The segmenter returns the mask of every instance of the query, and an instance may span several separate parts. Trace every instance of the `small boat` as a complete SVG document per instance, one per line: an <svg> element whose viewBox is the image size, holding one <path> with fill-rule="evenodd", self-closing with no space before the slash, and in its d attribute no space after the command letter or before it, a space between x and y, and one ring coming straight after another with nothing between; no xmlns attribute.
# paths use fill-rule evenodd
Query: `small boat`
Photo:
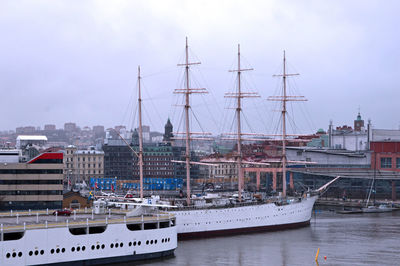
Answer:
<svg viewBox="0 0 400 266"><path fill-rule="evenodd" d="M381 204L377 206L369 206L365 208L362 208L362 212L365 213L376 213L387 212L391 212L395 210L397 210L397 208L393 208L391 205L387 204Z"/></svg>

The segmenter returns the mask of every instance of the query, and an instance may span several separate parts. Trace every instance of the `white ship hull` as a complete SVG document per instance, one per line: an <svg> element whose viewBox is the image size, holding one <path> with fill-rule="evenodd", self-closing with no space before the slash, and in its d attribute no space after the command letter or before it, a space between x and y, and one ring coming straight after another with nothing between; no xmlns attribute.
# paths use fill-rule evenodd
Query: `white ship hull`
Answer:
<svg viewBox="0 0 400 266"><path fill-rule="evenodd" d="M75 265L88 265L101 264L161 257L172 255L177 245L177 226L146 230L138 230L132 231L128 229L125 223L118 224L108 224L106 229L103 233L98 233L78 235L73 235L67 227L42 229L33 229L24 231L22 238L17 240L4 240L0 241L0 265L36 265L40 264Z"/></svg>
<svg viewBox="0 0 400 266"><path fill-rule="evenodd" d="M277 230L300 227L308 225L311 218L313 206L319 196L305 197L299 202L295 202L285 205L279 206L274 203L270 203L242 206L199 209L193 209L173 211L176 216L177 221L178 239L185 239L243 233L267 230Z"/></svg>

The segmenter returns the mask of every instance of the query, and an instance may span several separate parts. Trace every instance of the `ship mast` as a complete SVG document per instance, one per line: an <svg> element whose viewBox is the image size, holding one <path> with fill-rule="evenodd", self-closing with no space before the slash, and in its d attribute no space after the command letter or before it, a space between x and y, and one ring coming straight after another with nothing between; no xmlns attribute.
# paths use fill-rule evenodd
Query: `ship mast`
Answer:
<svg viewBox="0 0 400 266"><path fill-rule="evenodd" d="M282 74L283 82L283 89L282 110L282 183L283 189L282 193L284 198L286 195L286 163L287 165L286 159L287 161L286 152L286 104L287 100L286 93L286 63L285 50L283 53L283 76Z"/></svg>
<svg viewBox="0 0 400 266"><path fill-rule="evenodd" d="M197 93L207 93L206 89L202 88L191 88L190 85L189 71L191 65L196 65L201 63L199 62L189 62L189 52L188 39L186 36L185 57L185 64L178 64L178 66L185 66L185 89L176 89L173 93L178 93L185 94L185 103L184 107L185 111L185 142L186 146L185 153L186 177L186 189L187 197L186 201L188 206L190 205L190 196L191 192L190 183L190 164L196 164L190 161L190 139L200 139L198 138L192 138L190 134L200 134L198 133L190 133L190 121L189 117L190 101L190 94ZM175 162L181 162L179 161L172 161Z"/></svg>
<svg viewBox="0 0 400 266"><path fill-rule="evenodd" d="M140 183L140 197L142 201L143 199L143 143L142 124L142 118L141 101L142 103L141 94L141 81L140 70L140 66L138 66L138 105L139 125L139 163Z"/></svg>
<svg viewBox="0 0 400 266"><path fill-rule="evenodd" d="M241 131L241 110L242 112L241 103L241 98L260 97L255 93L246 93L242 92L241 87L241 73L244 71L254 70L252 68L248 69L242 69L241 64L240 44L238 44L238 64L236 70L229 70L229 72L237 72L237 93L226 93L225 96L227 98L236 98L237 100L236 112L237 126L237 132L236 136L237 144L237 158L236 160L238 172L238 197L240 202L242 199L242 190L244 185L244 181L242 167L242 150L241 152L242 137L243 133Z"/></svg>
<svg viewBox="0 0 400 266"><path fill-rule="evenodd" d="M189 207L190 203L190 190L191 192L190 185L190 142L189 121L189 113L190 103L189 99L190 91L189 70L188 48L188 40L186 36L185 57L185 65L186 63L185 70L186 83L185 102L185 134L186 137L185 142L186 148L185 152L186 170L186 183L187 183L186 187L187 191L186 190L187 196L187 204Z"/></svg>
<svg viewBox="0 0 400 266"><path fill-rule="evenodd" d="M240 44L238 44L238 69L237 73L238 77L238 89L237 106L236 110L237 122L237 156L238 182L238 195L240 202L242 198L242 197L241 193L243 176L241 164L242 164L241 139L241 122L240 118L241 112L241 71L242 71L240 67Z"/></svg>
<svg viewBox="0 0 400 266"><path fill-rule="evenodd" d="M285 51L283 51L283 73L279 75L272 75L278 77L282 77L283 85L283 89L282 96L272 96L268 98L268 100L275 101L282 101L282 108L281 112L282 118L282 160L281 158L282 166L282 196L286 198L286 186L287 188L286 179L287 165L286 146L286 142L288 141L287 137L286 126L286 120L287 110L286 106L288 101L307 101L303 96L287 96L287 77L291 76L300 75L298 74L290 74L286 73L286 60Z"/></svg>

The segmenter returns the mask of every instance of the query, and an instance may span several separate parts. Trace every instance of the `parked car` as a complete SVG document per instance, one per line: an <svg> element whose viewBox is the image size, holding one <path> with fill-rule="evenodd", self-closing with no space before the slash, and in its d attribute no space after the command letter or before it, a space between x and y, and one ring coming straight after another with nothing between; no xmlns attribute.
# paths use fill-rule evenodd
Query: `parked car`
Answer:
<svg viewBox="0 0 400 266"><path fill-rule="evenodd" d="M62 210L57 210L53 212L53 215L57 215L56 214L59 216L70 216L71 214L71 210L67 209L60 209Z"/></svg>

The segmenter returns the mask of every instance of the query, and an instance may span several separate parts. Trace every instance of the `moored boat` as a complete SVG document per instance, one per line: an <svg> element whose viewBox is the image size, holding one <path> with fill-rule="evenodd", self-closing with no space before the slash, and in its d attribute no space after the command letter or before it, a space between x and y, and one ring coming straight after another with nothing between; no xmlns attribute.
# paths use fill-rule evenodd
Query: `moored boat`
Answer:
<svg viewBox="0 0 400 266"><path fill-rule="evenodd" d="M129 217L126 212L115 211L102 214L87 213L83 211L65 217L49 215L45 212L13 213L2 214L0 218L1 230L0 253L0 265L37 265L41 264L58 265L101 265L106 264L166 257L172 255L177 246L177 233L174 216L167 213L155 215L142 215L135 217Z"/></svg>

